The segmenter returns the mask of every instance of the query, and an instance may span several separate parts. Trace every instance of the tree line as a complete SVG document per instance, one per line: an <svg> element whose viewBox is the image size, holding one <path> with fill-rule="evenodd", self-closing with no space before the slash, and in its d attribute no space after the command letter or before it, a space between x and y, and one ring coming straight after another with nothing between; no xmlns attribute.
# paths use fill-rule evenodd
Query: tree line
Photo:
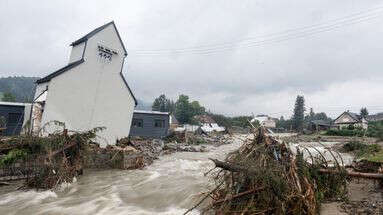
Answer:
<svg viewBox="0 0 383 215"><path fill-rule="evenodd" d="M38 77L29 77L19 76L16 76L12 77L6 77L0 78L0 98L2 101L17 102L30 102L34 99L33 98L35 92L36 80L38 80Z"/></svg>
<svg viewBox="0 0 383 215"><path fill-rule="evenodd" d="M181 94L175 102L171 99L166 97L167 96L163 94L153 100L152 111L169 112L174 115L181 124L196 124L198 123L194 120L194 116L199 115L206 114L213 118L219 125L229 128L233 126L245 127L249 127L249 121L253 118L250 116L242 116L230 117L220 114L215 114L207 111L205 107L200 104L199 101L191 101L188 95Z"/></svg>

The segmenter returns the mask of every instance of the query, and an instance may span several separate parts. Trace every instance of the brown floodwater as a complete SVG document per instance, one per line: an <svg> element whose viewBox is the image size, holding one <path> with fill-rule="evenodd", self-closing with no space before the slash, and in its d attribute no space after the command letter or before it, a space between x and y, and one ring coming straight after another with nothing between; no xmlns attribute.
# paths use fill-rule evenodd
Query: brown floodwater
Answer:
<svg viewBox="0 0 383 215"><path fill-rule="evenodd" d="M228 152L235 150L241 145L238 139L234 143L216 147L208 146L210 151L204 153L180 152L163 156L150 166L140 170L88 170L73 183L62 185L60 189L53 191L13 191L14 187L0 187L0 214L16 214L20 215L43 214L181 214L194 205L200 197L199 193L206 191L212 185L212 181L203 175L215 165L207 158L224 158ZM197 210L190 214L200 214Z"/></svg>

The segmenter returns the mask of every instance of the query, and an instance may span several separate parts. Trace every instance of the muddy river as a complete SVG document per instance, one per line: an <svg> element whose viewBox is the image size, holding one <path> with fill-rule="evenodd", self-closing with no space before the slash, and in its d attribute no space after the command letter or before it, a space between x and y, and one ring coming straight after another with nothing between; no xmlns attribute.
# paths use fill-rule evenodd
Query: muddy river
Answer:
<svg viewBox="0 0 383 215"><path fill-rule="evenodd" d="M157 160L150 166L142 170L134 170L126 171L118 170L88 171L75 182L71 184L62 186L62 188L56 191L10 191L13 187L4 188L0 188L0 214L24 214L28 215L35 214L181 214L191 207L199 198L198 193L206 191L211 183L203 174L215 165L207 158L224 158L227 153L236 149L241 145L239 140L234 143L217 147L209 147L210 151L203 153L195 153L181 152L163 156ZM193 214L199 214L196 210Z"/></svg>

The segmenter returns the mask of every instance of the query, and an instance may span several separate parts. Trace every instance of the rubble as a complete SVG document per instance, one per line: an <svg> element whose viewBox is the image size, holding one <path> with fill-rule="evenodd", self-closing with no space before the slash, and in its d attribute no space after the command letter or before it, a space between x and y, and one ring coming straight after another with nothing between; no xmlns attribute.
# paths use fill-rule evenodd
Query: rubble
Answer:
<svg viewBox="0 0 383 215"><path fill-rule="evenodd" d="M85 166L88 168L108 168L129 169L133 169L142 168L152 163L156 159L160 156L164 147L164 141L157 139L152 139L136 138L132 139L128 138L124 138L118 141L115 146L109 145L105 148L101 148L95 145L88 148L88 155Z"/></svg>

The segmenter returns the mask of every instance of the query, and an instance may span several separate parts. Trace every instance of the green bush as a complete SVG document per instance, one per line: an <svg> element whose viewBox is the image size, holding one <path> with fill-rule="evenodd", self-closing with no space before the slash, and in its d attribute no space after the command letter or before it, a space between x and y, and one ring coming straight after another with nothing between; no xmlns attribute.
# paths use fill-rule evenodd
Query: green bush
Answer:
<svg viewBox="0 0 383 215"><path fill-rule="evenodd" d="M375 137L382 141L383 141L383 121L378 121L380 122L370 122L368 126L367 133L367 135L371 137Z"/></svg>
<svg viewBox="0 0 383 215"><path fill-rule="evenodd" d="M11 149L13 150L9 151L7 155L3 157L0 161L0 166L5 166L10 165L17 161L17 160L21 160L26 158L27 157L27 153L26 150L20 149Z"/></svg>
<svg viewBox="0 0 383 215"><path fill-rule="evenodd" d="M340 130L336 129L331 129L326 132L326 135L335 136L356 136L360 137L364 136L365 132L364 130L354 129L355 130L344 129Z"/></svg>
<svg viewBox="0 0 383 215"><path fill-rule="evenodd" d="M350 142L343 145L343 150L346 152L353 152L358 158L368 156L376 153L381 151L381 146L377 144L370 144L370 145L363 143L355 141L351 142Z"/></svg>

